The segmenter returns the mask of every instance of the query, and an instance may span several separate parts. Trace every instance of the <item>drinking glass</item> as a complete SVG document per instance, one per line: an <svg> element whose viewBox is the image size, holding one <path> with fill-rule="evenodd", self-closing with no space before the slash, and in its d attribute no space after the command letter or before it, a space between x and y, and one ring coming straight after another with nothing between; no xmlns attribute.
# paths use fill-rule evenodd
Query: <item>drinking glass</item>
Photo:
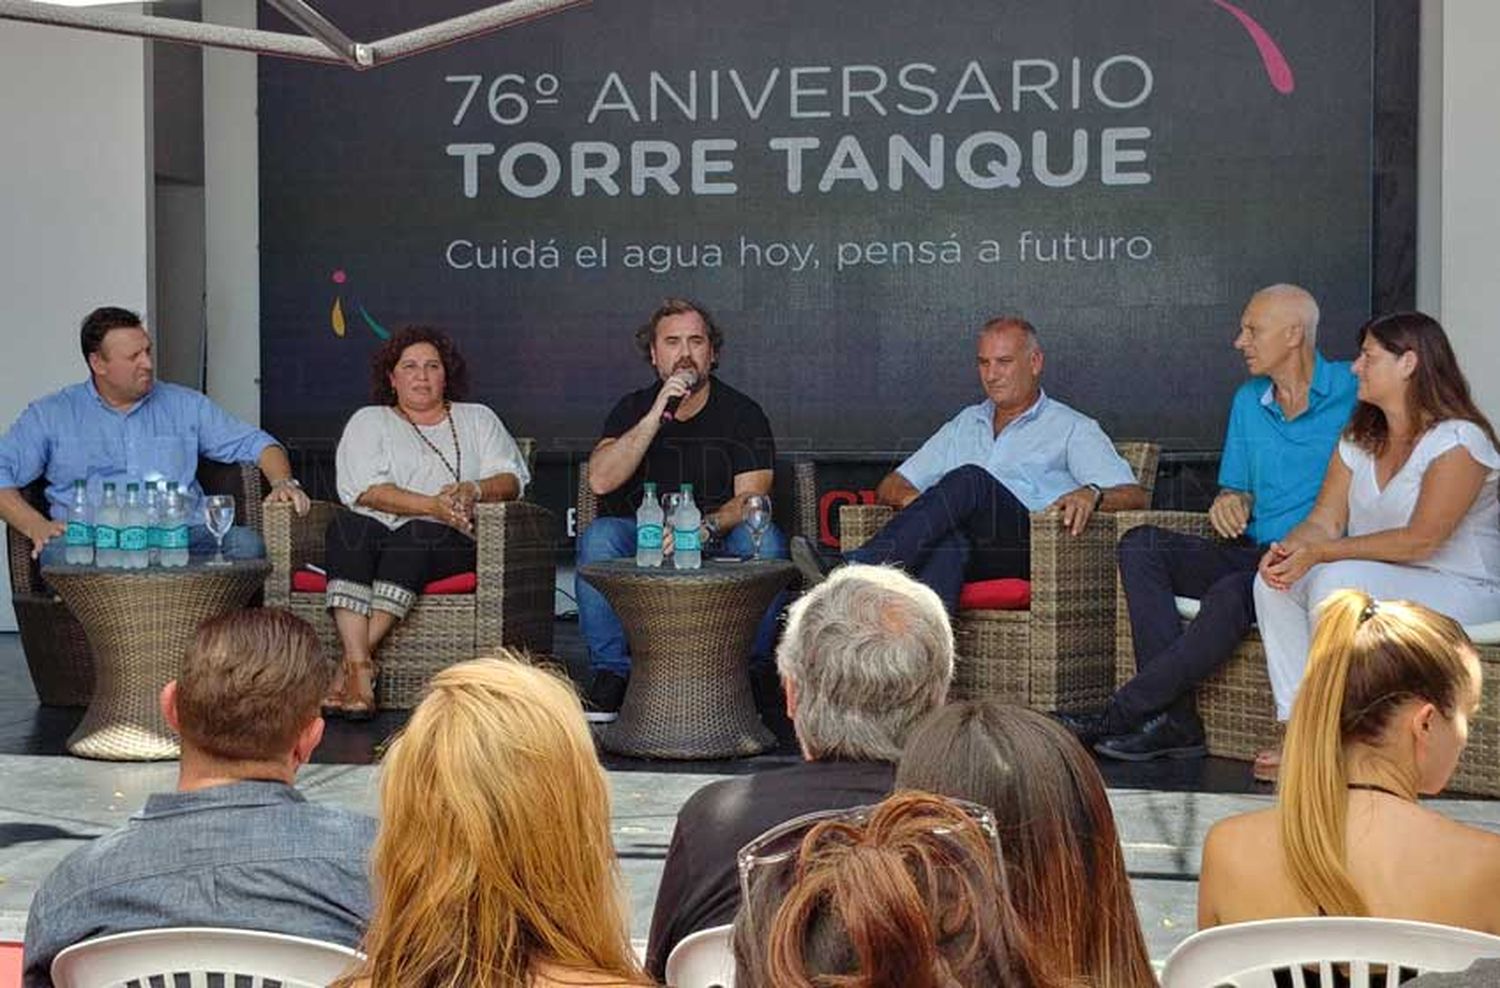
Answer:
<svg viewBox="0 0 1500 988"><path fill-rule="evenodd" d="M761 541L772 520L772 504L769 495L756 494L745 498L743 520L750 532L752 543L752 559L761 559Z"/></svg>
<svg viewBox="0 0 1500 988"><path fill-rule="evenodd" d="M671 532L674 528L674 520L676 512L681 504L682 496L680 492L667 492L662 495L661 500L664 513L664 529Z"/></svg>
<svg viewBox="0 0 1500 988"><path fill-rule="evenodd" d="M231 563L224 558L222 551L222 540L233 524L235 516L235 498L229 495L211 495L204 498L204 510L206 526L216 541L215 557L206 564L212 566L227 566Z"/></svg>

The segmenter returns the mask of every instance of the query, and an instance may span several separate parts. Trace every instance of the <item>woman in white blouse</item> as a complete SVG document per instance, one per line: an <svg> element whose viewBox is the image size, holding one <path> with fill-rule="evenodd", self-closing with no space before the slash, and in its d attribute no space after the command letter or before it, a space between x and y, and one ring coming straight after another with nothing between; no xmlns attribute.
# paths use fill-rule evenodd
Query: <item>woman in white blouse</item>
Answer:
<svg viewBox="0 0 1500 988"><path fill-rule="evenodd" d="M1328 467L1317 501L1308 517L1263 555L1253 592L1279 720L1287 721L1303 674L1316 606L1335 589L1354 588L1383 599L1399 598L1418 602L1468 625L1500 620L1500 518L1496 482L1500 459L1493 427L1475 405L1441 325L1429 316L1411 311L1377 318L1360 329L1360 354L1354 364L1359 402ZM1257 776L1274 776L1276 754L1267 752L1257 759Z"/></svg>
<svg viewBox="0 0 1500 988"><path fill-rule="evenodd" d="M337 450L337 493L350 512L340 512L327 531L325 557L328 580L326 601L336 623L343 649L342 669L326 705L329 711L363 719L374 714L375 650L382 639L405 614L427 582L474 570L477 561L473 531L475 502L517 499L530 477L520 449L495 413L485 405L459 402L468 388L464 360L446 333L418 325L398 331L372 357L373 404L357 411L346 425Z"/></svg>

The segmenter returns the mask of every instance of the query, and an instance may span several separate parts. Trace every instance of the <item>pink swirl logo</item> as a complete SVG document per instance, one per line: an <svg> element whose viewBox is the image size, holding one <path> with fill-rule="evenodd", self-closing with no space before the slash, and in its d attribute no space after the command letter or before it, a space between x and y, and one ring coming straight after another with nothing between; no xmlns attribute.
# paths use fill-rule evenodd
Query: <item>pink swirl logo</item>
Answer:
<svg viewBox="0 0 1500 988"><path fill-rule="evenodd" d="M1256 46L1270 83L1275 90L1284 95L1290 95L1295 89L1294 74L1284 55L1270 34L1251 16L1226 0L1211 0L1214 4L1231 14L1245 29Z"/></svg>

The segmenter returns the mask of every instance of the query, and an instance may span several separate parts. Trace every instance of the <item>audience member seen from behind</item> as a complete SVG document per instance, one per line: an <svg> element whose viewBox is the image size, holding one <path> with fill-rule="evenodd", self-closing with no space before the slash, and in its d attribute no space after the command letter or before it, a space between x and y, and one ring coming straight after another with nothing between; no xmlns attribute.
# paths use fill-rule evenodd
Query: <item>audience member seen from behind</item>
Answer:
<svg viewBox="0 0 1500 988"><path fill-rule="evenodd" d="M1254 587L1255 607L1280 721L1287 719L1303 673L1315 606L1334 589L1357 588L1382 599L1410 599L1469 625L1500 620L1500 510L1496 487L1500 458L1494 429L1476 406L1441 325L1422 313L1400 313L1371 320L1360 331L1360 354L1354 364L1359 402L1328 467L1319 496L1308 518L1266 551Z"/></svg>
<svg viewBox="0 0 1500 988"><path fill-rule="evenodd" d="M162 712L182 737L178 785L176 792L152 795L124 826L73 851L43 882L32 902L26 927L25 982L27 988L50 986L50 964L61 949L85 939L142 929L185 926L223 926L279 932L356 946L371 911L366 863L376 826L368 816L307 801L292 783L321 739L324 727L318 706L335 672L310 624L282 610L243 610L203 623L183 659L179 677L162 689Z"/></svg>
<svg viewBox="0 0 1500 988"><path fill-rule="evenodd" d="M1025 988L1063 984L1038 962L1010 902L993 818L983 807L970 807L980 820L952 801L920 793L898 793L880 804L772 830L739 853L746 905L736 921L734 940L738 988L800 988L836 984L849 988L950 988L954 986Z"/></svg>
<svg viewBox="0 0 1500 988"><path fill-rule="evenodd" d="M1500 934L1500 836L1458 823L1420 805L1417 798L1443 790L1467 741L1468 723L1480 701L1481 671L1473 645L1456 621L1410 602L1377 602L1358 590L1333 593L1321 608L1304 682L1289 725L1276 807L1231 818L1213 827L1205 841L1199 891L1199 927L1279 917L1326 915L1415 919Z"/></svg>
<svg viewBox="0 0 1500 988"><path fill-rule="evenodd" d="M496 988L647 984L631 950L611 838L608 788L578 699L565 679L507 656L459 663L440 672L384 760L380 790L381 822L371 865L377 906L362 948L368 959L341 984L383 988L451 985Z"/></svg>
<svg viewBox="0 0 1500 988"><path fill-rule="evenodd" d="M786 630L777 649L777 664L804 761L796 766L713 782L690 797L679 813L665 861L650 930L647 955L648 971L661 978L670 952L687 934L731 922L740 904L735 852L767 829L808 813L876 803L890 794L897 760L913 726L945 701L953 667L953 636L942 602L932 590L892 567L849 565L792 604Z"/></svg>
<svg viewBox="0 0 1500 988"><path fill-rule="evenodd" d="M530 477L521 451L496 414L487 405L464 402L468 377L463 357L445 332L414 325L401 330L372 354L373 404L359 409L346 425L338 446L336 461L339 498L350 510L336 514L326 533L327 605L335 620L343 650L342 672L328 700L331 710L363 719L374 714L375 652L386 635L403 618L426 583L476 569L476 503L518 499Z"/></svg>
<svg viewBox="0 0 1500 988"><path fill-rule="evenodd" d="M1012 904L1045 966L1059 974L1108 988L1154 988L1155 983L1105 787L1092 757L1063 725L1036 711L991 701L962 701L937 710L913 731L897 770L896 788L918 790L969 800L989 808L996 815Z"/></svg>

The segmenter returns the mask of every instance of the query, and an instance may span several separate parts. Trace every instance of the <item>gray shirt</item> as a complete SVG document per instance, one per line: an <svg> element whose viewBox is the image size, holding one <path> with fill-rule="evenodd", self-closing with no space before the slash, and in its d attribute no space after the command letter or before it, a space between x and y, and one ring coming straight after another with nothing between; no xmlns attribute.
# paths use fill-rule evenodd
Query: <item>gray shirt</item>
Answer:
<svg viewBox="0 0 1500 988"><path fill-rule="evenodd" d="M1475 962L1464 971L1449 973L1429 973L1406 983L1405 988L1474 988L1486 988L1500 984L1500 959L1482 959Z"/></svg>
<svg viewBox="0 0 1500 988"><path fill-rule="evenodd" d="M275 781L245 781L193 791L156 794L120 829L100 837L66 857L40 886L28 914L24 950L25 988L51 988L50 965L59 951L82 940L133 930L179 926L229 926L293 934L357 947L371 909L367 859L377 826L372 818L346 810L309 803L294 787Z"/></svg>

